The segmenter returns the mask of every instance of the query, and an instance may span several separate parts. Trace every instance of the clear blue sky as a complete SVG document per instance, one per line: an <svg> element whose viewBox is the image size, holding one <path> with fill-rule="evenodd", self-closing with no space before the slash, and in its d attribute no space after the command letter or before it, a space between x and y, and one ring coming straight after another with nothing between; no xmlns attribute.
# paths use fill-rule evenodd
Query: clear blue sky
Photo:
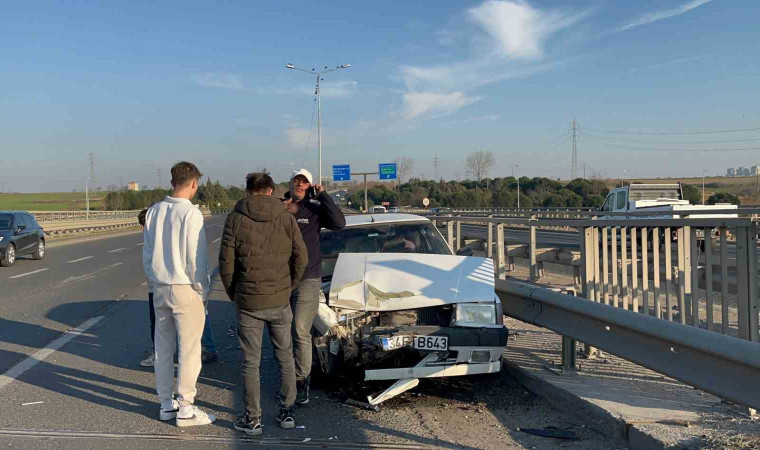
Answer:
<svg viewBox="0 0 760 450"><path fill-rule="evenodd" d="M440 156L440 177L467 177L464 160L469 151L490 150L498 157L492 176L508 175L511 164L519 164L521 175L569 178L571 146L567 135L573 117L580 123L579 164L608 175L633 177L725 173L725 167L760 164L760 150L724 150L760 147L760 131L707 134L671 134L760 127L760 4L757 0L523 1L348 2L183 1L70 1L3 2L0 11L0 179L9 191L65 191L82 186L88 174L88 152L96 156L96 186L132 181L155 186L159 168L167 185L170 165L182 158L196 162L204 173L227 184L240 184L245 173L266 166L279 182L286 178L294 161L316 172L316 122L308 140L313 108L313 79L307 74L285 69L286 62L308 69L350 63L353 67L326 75L323 87L324 174L334 162L351 164L353 170L369 170L400 155L415 159L414 175L434 176L433 157Z"/></svg>

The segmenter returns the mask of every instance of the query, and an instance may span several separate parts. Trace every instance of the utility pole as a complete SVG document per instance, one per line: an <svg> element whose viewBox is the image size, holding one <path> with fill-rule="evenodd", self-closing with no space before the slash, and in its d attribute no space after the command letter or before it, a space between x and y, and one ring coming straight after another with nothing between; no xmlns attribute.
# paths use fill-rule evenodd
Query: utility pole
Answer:
<svg viewBox="0 0 760 450"><path fill-rule="evenodd" d="M577 177L577 123L574 117L572 124L572 150L571 173L571 181Z"/></svg>
<svg viewBox="0 0 760 450"><path fill-rule="evenodd" d="M89 202L89 178L85 180L85 184L86 204L86 219L89 220L89 209L90 211Z"/></svg>
<svg viewBox="0 0 760 450"><path fill-rule="evenodd" d="M318 180L322 181L322 138L321 115L321 105L320 82L322 80L321 76L326 73L341 69L346 69L352 66L349 64L343 64L332 69L328 69L326 65L323 70L318 72L314 68L310 71L296 67L292 64L288 63L285 68L289 69L296 70L316 75L316 82L315 95L317 96L318 116Z"/></svg>
<svg viewBox="0 0 760 450"><path fill-rule="evenodd" d="M703 169L703 179L702 188L703 186L702 193L702 205L705 205L705 178L707 170L705 169Z"/></svg>
<svg viewBox="0 0 760 450"><path fill-rule="evenodd" d="M159 189L160 189L161 185L161 168L157 169L157 183L156 188Z"/></svg>
<svg viewBox="0 0 760 450"><path fill-rule="evenodd" d="M434 161L435 179L436 183L440 181L439 174L439 170L440 160L437 153L436 155L435 153Z"/></svg>
<svg viewBox="0 0 760 450"><path fill-rule="evenodd" d="M517 207L519 210L520 206L520 193L519 174L517 179L516 177L517 183ZM512 175L513 179L515 177L514 172L515 167L519 167L520 166L516 164L512 164Z"/></svg>
<svg viewBox="0 0 760 450"><path fill-rule="evenodd" d="M123 176L121 176L120 179L120 191L123 191Z"/></svg>
<svg viewBox="0 0 760 450"><path fill-rule="evenodd" d="M586 180L586 164L584 161L583 166L583 179Z"/></svg>

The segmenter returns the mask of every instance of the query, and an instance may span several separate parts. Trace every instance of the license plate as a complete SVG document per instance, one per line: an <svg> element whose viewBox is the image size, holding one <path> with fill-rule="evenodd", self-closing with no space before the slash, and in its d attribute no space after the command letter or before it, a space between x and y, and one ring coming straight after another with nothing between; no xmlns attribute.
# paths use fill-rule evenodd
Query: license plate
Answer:
<svg viewBox="0 0 760 450"><path fill-rule="evenodd" d="M424 350L443 351L448 349L448 336L393 336L386 338L382 338L382 348L387 351L406 346L410 346L419 350Z"/></svg>
<svg viewBox="0 0 760 450"><path fill-rule="evenodd" d="M421 350L433 350L437 351L448 350L448 336L415 336L412 343L413 348Z"/></svg>

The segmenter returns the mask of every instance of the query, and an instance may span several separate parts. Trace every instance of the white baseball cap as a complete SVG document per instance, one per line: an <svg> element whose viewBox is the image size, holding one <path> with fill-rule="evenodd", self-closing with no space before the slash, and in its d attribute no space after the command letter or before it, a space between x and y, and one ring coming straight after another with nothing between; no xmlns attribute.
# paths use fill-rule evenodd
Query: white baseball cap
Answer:
<svg viewBox="0 0 760 450"><path fill-rule="evenodd" d="M310 184L312 183L312 179L313 179L311 172L303 168L292 173L291 180L300 175L305 177Z"/></svg>

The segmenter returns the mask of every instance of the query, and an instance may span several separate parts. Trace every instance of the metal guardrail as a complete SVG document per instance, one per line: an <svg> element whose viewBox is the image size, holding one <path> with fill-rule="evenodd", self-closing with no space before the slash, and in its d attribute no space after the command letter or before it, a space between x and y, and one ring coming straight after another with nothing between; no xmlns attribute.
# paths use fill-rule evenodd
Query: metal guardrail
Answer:
<svg viewBox="0 0 760 450"><path fill-rule="evenodd" d="M488 257L493 257L497 278L504 279L511 264L505 233L506 226L526 228L529 235L527 254L529 261L529 278L531 282L539 282L544 263L538 260L541 250L537 248L537 229L543 227L554 228L564 226L576 229L581 259L572 263L579 267L577 277L585 298L656 318L730 335L756 342L760 342L760 307L758 277L757 227L752 220L744 218L702 218L696 219L562 220L485 217L433 216L434 220L446 223L446 235L450 246L456 251L462 247L462 223L487 225L486 249ZM735 294L737 320L731 317L729 294ZM731 242L726 238L730 232L736 235L735 241ZM713 239L714 229L719 235L717 242ZM700 296L700 289L704 289L704 297Z"/></svg>
<svg viewBox="0 0 760 450"><path fill-rule="evenodd" d="M449 215L466 215L470 216L527 218L540 219L583 219L606 218L612 219L646 217L661 217L671 215L685 218L694 215L735 215L739 217L747 217L754 218L760 215L760 208L752 207L739 207L741 208L699 209L685 209L672 212L663 210L655 211L645 209L628 212L599 211L590 209L556 208L538 208L528 209L506 208L449 208L444 212L432 212L428 209L414 208L406 208L403 212L432 216Z"/></svg>
<svg viewBox="0 0 760 450"><path fill-rule="evenodd" d="M90 211L89 213L86 211L28 211L34 216L37 221L42 223L47 222L77 221L98 220L128 219L137 217L140 210L128 210L124 211Z"/></svg>
<svg viewBox="0 0 760 450"><path fill-rule="evenodd" d="M698 329L582 299L516 281L496 280L496 293L500 297L506 315L549 329L563 335L563 353L574 354L575 341L581 341L738 404L760 409L760 389L753 388L760 379L760 344Z"/></svg>

